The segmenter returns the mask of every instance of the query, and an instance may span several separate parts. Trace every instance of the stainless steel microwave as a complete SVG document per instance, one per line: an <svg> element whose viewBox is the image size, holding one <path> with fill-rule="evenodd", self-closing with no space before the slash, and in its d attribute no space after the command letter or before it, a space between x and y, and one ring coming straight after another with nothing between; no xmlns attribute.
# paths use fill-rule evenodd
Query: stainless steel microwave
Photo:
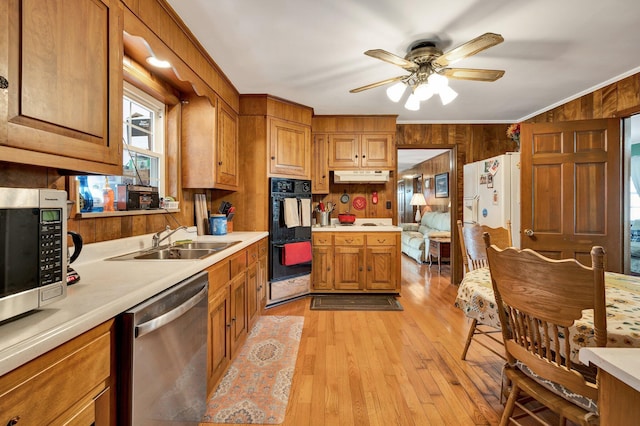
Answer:
<svg viewBox="0 0 640 426"><path fill-rule="evenodd" d="M66 275L67 263L66 218L66 203L67 195L65 191L46 189L0 188L0 321L22 314L66 297L67 292Z"/></svg>

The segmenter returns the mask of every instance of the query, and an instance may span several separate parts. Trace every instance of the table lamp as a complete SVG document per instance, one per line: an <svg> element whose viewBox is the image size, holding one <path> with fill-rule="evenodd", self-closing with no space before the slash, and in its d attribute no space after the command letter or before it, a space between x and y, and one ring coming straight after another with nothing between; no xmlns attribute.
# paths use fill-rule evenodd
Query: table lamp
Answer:
<svg viewBox="0 0 640 426"><path fill-rule="evenodd" d="M427 204L424 195L421 193L414 193L410 201L410 205L414 206L418 206L418 207L416 211L415 220L419 223L421 219L421 206L425 206Z"/></svg>

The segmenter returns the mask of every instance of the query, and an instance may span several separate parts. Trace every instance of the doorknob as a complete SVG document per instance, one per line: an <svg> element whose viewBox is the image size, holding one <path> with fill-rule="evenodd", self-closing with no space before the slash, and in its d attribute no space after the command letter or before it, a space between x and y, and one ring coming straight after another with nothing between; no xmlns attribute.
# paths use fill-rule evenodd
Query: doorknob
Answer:
<svg viewBox="0 0 640 426"><path fill-rule="evenodd" d="M523 231L526 236L530 237L534 236L534 231L531 229L526 229Z"/></svg>

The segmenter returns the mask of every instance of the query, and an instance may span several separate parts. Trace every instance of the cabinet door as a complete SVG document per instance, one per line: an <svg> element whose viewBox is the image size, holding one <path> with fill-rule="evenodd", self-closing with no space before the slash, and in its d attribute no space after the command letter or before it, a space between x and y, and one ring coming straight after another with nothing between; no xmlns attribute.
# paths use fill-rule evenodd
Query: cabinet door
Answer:
<svg viewBox="0 0 640 426"><path fill-rule="evenodd" d="M364 282L365 278L364 269L364 258L365 252L364 247L360 246L334 246L334 288L337 290L360 290L364 289Z"/></svg>
<svg viewBox="0 0 640 426"><path fill-rule="evenodd" d="M217 162L216 167L216 188L233 190L238 188L238 118L237 113L222 100L218 98L218 110L217 125L218 133L216 150L217 154L216 158Z"/></svg>
<svg viewBox="0 0 640 426"><path fill-rule="evenodd" d="M312 286L313 290L333 290L333 248L330 246L319 246L313 248L312 273Z"/></svg>
<svg viewBox="0 0 640 426"><path fill-rule="evenodd" d="M273 175L280 175L303 178L309 179L311 174L310 167L311 145L310 127L274 118L269 118L270 156L270 173Z"/></svg>
<svg viewBox="0 0 640 426"><path fill-rule="evenodd" d="M329 194L329 177L328 154L328 136L325 134L315 134L313 138L312 173L311 177L312 183L312 194Z"/></svg>
<svg viewBox="0 0 640 426"><path fill-rule="evenodd" d="M260 311L259 310L258 267L258 263L254 262L247 268L247 306L248 326L248 330L251 330L257 319Z"/></svg>
<svg viewBox="0 0 640 426"><path fill-rule="evenodd" d="M207 359L207 393L211 393L221 377L226 370L231 360L230 339L231 317L230 294L229 286L225 285L220 288L209 298L208 309L208 340L207 345L209 353Z"/></svg>
<svg viewBox="0 0 640 426"><path fill-rule="evenodd" d="M396 287L396 250L395 246L374 246L372 247L367 247L366 254L366 288L369 290L394 290Z"/></svg>
<svg viewBox="0 0 640 426"><path fill-rule="evenodd" d="M360 155L359 136L355 134L333 134L329 136L329 151L328 160L330 169L352 169L360 167Z"/></svg>
<svg viewBox="0 0 640 426"><path fill-rule="evenodd" d="M392 169L394 164L394 154L393 135L385 134L363 134L361 137L361 160L360 164L362 168Z"/></svg>
<svg viewBox="0 0 640 426"><path fill-rule="evenodd" d="M246 338L248 329L247 324L247 286L246 271L234 277L231 282L231 356L233 357L238 349Z"/></svg>
<svg viewBox="0 0 640 426"><path fill-rule="evenodd" d="M119 0L46 0L23 0L19 1L3 1L0 7L0 71L9 83L7 89L0 89L0 109L3 135L0 135L0 159L71 170L111 174L122 174L122 108L123 10Z"/></svg>
<svg viewBox="0 0 640 426"><path fill-rule="evenodd" d="M258 293L259 311L262 312L266 305L267 285L268 263L267 256L259 257L258 264Z"/></svg>

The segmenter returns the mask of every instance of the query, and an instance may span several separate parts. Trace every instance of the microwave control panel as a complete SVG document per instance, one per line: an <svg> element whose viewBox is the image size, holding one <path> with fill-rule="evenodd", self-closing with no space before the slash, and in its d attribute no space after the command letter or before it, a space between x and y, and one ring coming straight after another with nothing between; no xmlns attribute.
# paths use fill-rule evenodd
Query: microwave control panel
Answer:
<svg viewBox="0 0 640 426"><path fill-rule="evenodd" d="M63 236L62 213L62 209L42 209L40 220L40 254L39 258L40 278L40 286L52 284L63 280L63 249Z"/></svg>

